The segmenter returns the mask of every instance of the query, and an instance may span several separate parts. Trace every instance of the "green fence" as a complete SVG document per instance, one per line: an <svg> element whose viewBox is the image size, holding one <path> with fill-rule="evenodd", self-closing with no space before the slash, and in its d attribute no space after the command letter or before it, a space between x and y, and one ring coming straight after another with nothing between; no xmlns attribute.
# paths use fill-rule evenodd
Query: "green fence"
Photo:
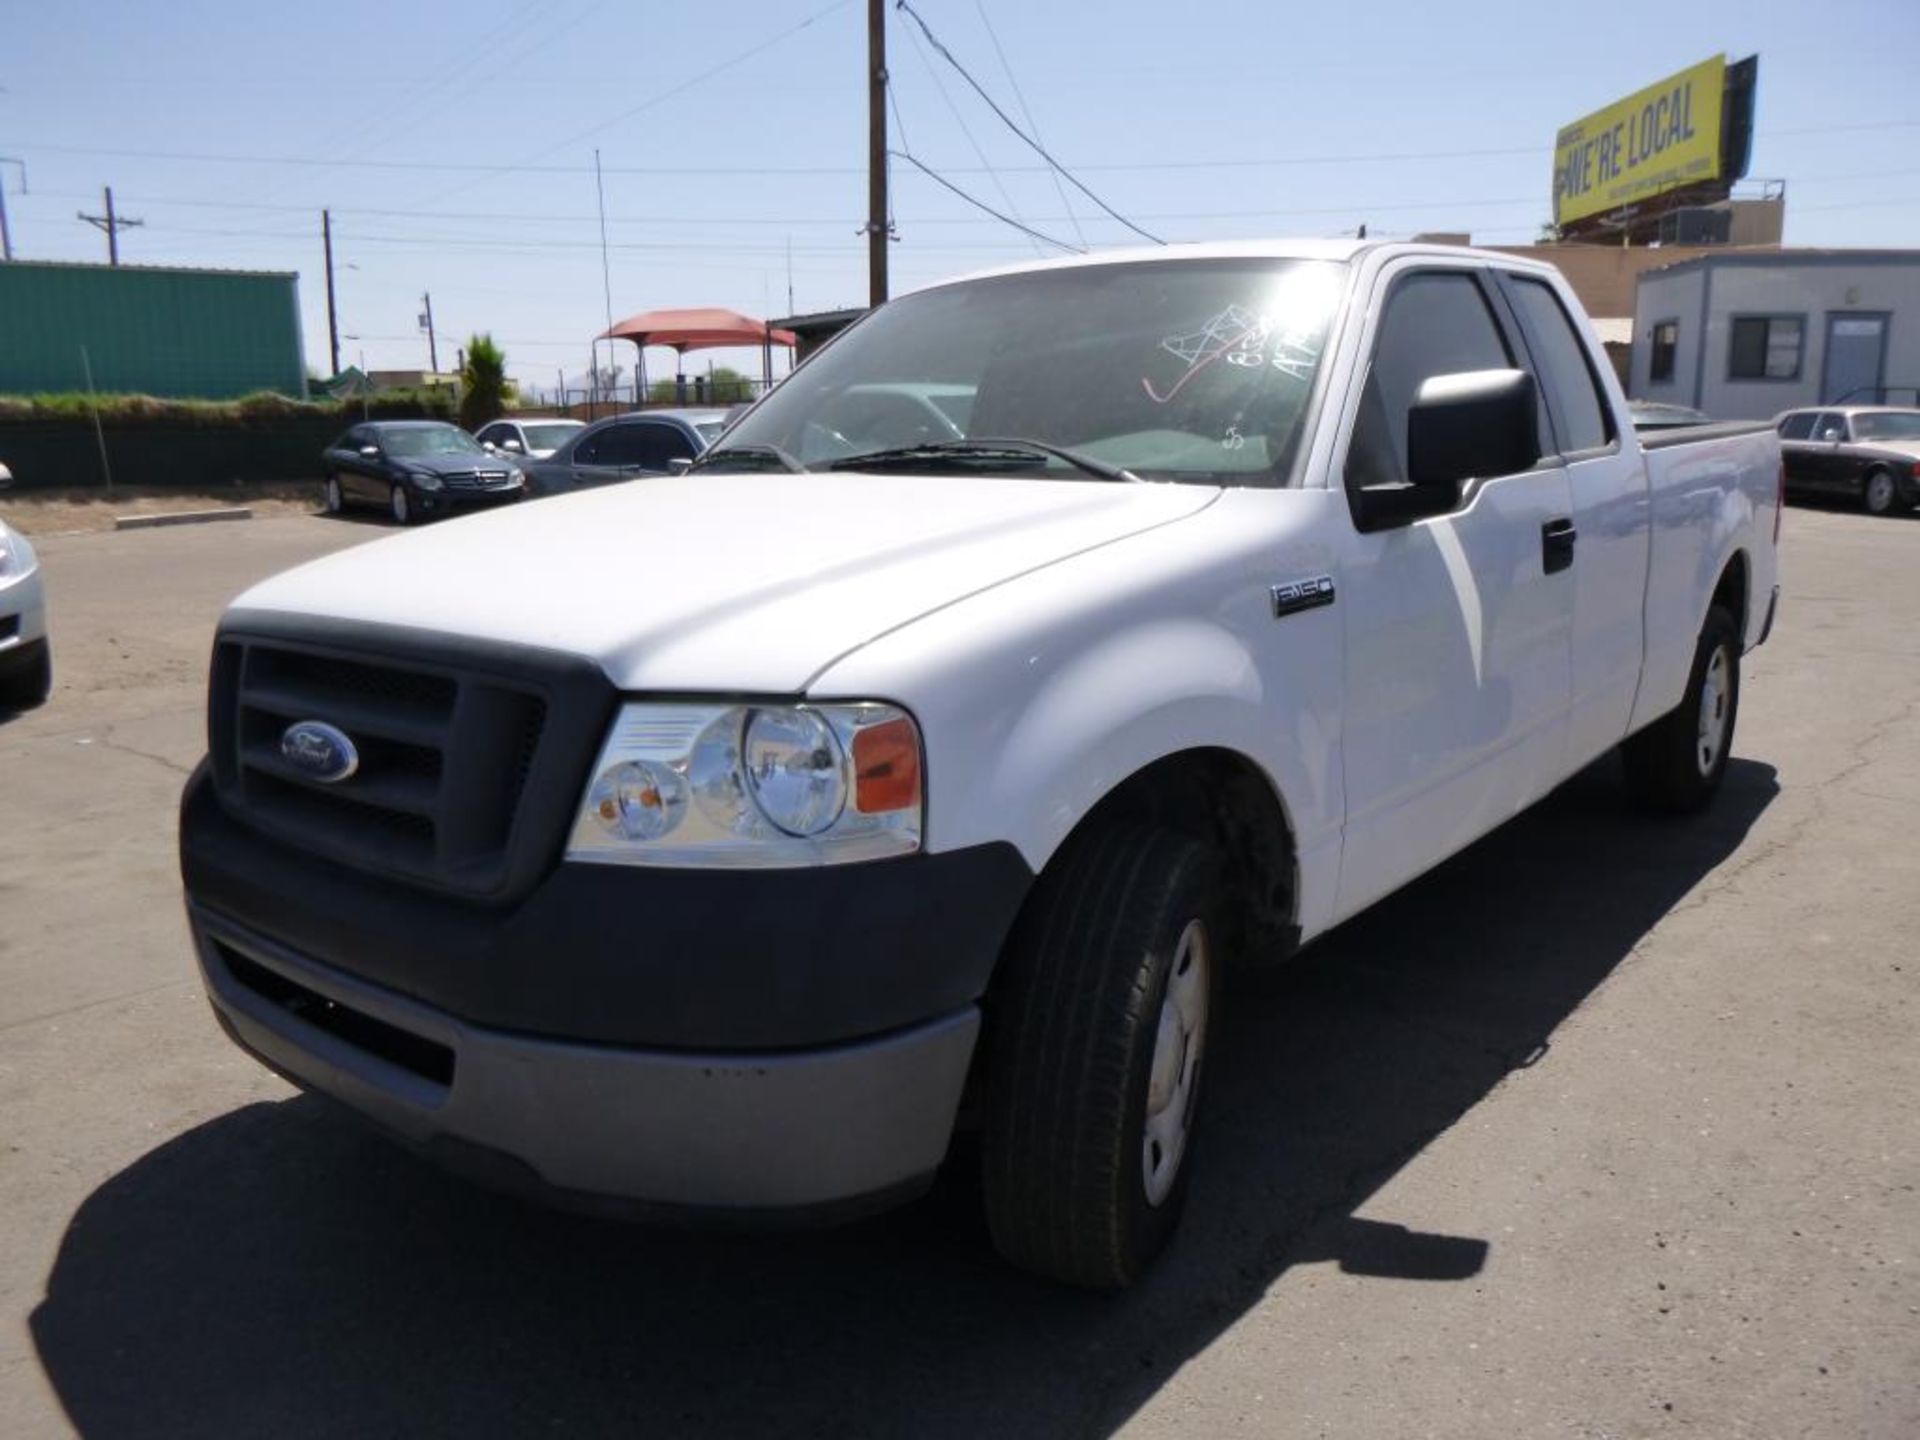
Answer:
<svg viewBox="0 0 1920 1440"><path fill-rule="evenodd" d="M361 416L357 406L348 413L295 413L213 423L185 423L171 419L106 418L97 435L91 418L0 418L0 460L12 470L15 490L68 486L104 487L108 480L101 456L102 437L113 484L170 487L224 485L236 482L319 481L322 451ZM413 418L426 413L421 406L398 407L390 403L377 407L377 418Z"/></svg>

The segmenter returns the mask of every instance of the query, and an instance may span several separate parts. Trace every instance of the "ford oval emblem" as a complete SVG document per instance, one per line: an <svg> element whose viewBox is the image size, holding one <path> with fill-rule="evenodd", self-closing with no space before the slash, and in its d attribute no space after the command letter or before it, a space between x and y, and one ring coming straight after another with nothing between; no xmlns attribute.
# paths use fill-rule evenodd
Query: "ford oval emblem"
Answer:
<svg viewBox="0 0 1920 1440"><path fill-rule="evenodd" d="M352 776L358 768L359 754L351 738L338 728L325 722L314 720L303 720L288 726L280 738L280 752L286 761L311 779L328 784L340 782Z"/></svg>

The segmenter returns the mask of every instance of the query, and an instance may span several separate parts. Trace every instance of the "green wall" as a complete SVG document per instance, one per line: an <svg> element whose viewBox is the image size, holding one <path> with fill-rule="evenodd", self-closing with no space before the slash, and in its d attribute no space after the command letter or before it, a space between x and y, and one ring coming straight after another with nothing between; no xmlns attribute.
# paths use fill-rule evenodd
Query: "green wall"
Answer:
<svg viewBox="0 0 1920 1440"><path fill-rule="evenodd" d="M85 346L95 388L100 392L217 399L266 390L304 398L305 382L295 275L21 261L0 262L0 394L68 392L87 388L80 347Z"/></svg>

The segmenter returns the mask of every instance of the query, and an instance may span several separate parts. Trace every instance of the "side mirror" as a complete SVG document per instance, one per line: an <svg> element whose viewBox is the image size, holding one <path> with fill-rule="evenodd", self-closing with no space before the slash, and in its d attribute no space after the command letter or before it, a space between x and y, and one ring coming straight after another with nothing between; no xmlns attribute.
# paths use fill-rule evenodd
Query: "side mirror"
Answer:
<svg viewBox="0 0 1920 1440"><path fill-rule="evenodd" d="M508 452L517 454L524 453L524 448L520 440L513 438L507 438L501 444L500 448Z"/></svg>
<svg viewBox="0 0 1920 1440"><path fill-rule="evenodd" d="M361 456L368 458L377 458L380 454L380 448L376 445L369 444L360 446L358 452Z"/></svg>
<svg viewBox="0 0 1920 1440"><path fill-rule="evenodd" d="M489 440L480 442L483 450L490 454L497 454L497 448L494 442Z"/></svg>
<svg viewBox="0 0 1920 1440"><path fill-rule="evenodd" d="M691 469L694 460L690 457L672 457L668 463L668 473L675 475L683 475Z"/></svg>
<svg viewBox="0 0 1920 1440"><path fill-rule="evenodd" d="M1433 376L1421 384L1407 415L1406 481L1363 486L1357 493L1361 529L1377 530L1448 512L1459 504L1461 485L1468 480L1516 473L1530 468L1540 457L1536 385L1531 373L1518 370L1490 370Z"/></svg>

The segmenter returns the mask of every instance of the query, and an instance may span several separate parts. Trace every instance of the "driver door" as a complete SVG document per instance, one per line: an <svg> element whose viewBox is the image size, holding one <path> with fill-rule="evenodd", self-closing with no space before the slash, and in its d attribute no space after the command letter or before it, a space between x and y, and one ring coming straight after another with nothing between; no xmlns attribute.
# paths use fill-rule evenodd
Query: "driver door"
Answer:
<svg viewBox="0 0 1920 1440"><path fill-rule="evenodd" d="M1574 590L1563 531L1574 511L1565 467L1550 458L1520 472L1467 481L1452 512L1364 533L1357 522L1344 539L1337 604L1344 615L1346 698L1343 744L1346 826L1337 911L1349 916L1466 845L1535 800L1561 778L1569 727ZM1347 444L1335 452L1357 518L1356 486L1406 476L1408 411L1424 380L1467 371L1531 368L1511 314L1483 271L1412 261L1382 275L1361 392L1350 401Z"/></svg>

